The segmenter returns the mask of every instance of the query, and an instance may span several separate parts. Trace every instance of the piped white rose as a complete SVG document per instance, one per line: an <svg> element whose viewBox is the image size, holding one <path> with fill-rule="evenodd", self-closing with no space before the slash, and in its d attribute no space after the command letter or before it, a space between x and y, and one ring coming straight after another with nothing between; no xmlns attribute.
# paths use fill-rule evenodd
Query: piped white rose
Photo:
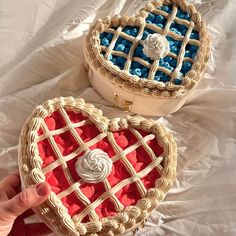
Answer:
<svg viewBox="0 0 236 236"><path fill-rule="evenodd" d="M149 34L147 38L144 40L143 45L144 46L143 49L144 54L149 57L153 60L164 58L168 53L170 49L168 40L163 36L159 34L155 33L153 34Z"/></svg>
<svg viewBox="0 0 236 236"><path fill-rule="evenodd" d="M96 183L104 181L110 173L112 169L112 162L108 155L103 151L99 149L95 149L85 153L82 157L80 157L76 163L76 170L79 176L87 182L90 183Z"/></svg>

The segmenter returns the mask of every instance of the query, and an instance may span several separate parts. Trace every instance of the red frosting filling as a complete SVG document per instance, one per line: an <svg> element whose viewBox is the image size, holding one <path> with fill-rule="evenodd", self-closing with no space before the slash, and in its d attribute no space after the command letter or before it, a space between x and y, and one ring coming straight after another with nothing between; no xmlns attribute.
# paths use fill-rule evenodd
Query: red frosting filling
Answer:
<svg viewBox="0 0 236 236"><path fill-rule="evenodd" d="M65 172L61 165L46 174L46 181L52 186L52 191L57 194L67 189L71 185L66 177ZM52 136L54 139L62 155L64 156L68 155L77 149L79 145L69 130L61 134ZM147 167L151 162L151 158L145 149L141 145L140 147L126 155L127 158L133 166L137 173ZM118 199L124 206L135 205L141 197L135 182L124 187L115 194ZM122 161L120 160L113 163L112 171L108 177L108 181L112 187L123 180L131 176ZM43 168L55 161L57 157L52 148L47 138L39 142L38 143L38 147L39 153L43 161L42 168ZM61 198L62 202L68 209L69 214L72 216L81 212L86 206L80 201L75 192L73 192L65 197ZM105 192L105 188L102 182L94 184L86 183L80 186L82 193L92 202L96 200L99 196ZM118 145L123 149L125 149L137 142L137 139L131 131L129 129L125 130L120 130L113 133L115 139ZM83 141L86 142L96 137L100 132L96 126L91 123L75 129ZM45 118L45 123L50 131L60 129L66 126L65 121L57 110L49 117ZM95 209L100 218L113 215L117 212L112 201L109 197ZM94 145L89 147L92 150L97 148L102 150L108 154L111 159L116 154L107 138L104 138ZM155 186L155 182L160 176L157 170L154 168L149 174L141 179L144 185L147 189ZM79 156L67 162L67 171L69 171L74 183L80 180L75 168L75 164L79 157L83 155L83 152ZM77 123L88 118L72 111L66 111L72 123ZM147 142L150 147L157 156L159 156L163 153L163 149L159 146L157 141L154 139ZM150 134L142 130L138 130L143 137ZM44 133L41 127L38 132L39 136ZM83 220L83 223L89 219L87 215Z"/></svg>

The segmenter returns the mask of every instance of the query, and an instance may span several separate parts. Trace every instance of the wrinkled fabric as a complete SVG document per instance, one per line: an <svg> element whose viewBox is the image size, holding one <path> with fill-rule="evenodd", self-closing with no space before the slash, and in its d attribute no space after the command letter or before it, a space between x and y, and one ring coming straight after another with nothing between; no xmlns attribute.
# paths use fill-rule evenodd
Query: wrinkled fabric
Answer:
<svg viewBox="0 0 236 236"><path fill-rule="evenodd" d="M153 117L165 125L175 137L178 147L178 156L177 179L165 199L160 205L158 209L151 214L145 228L140 229L137 235L154 236L159 235L182 236L197 235L232 236L236 235L236 98L236 80L235 76L236 60L236 26L236 0L191 0L200 11L207 22L211 38L212 52L206 73L189 100L177 113L164 117ZM33 107L48 99L60 96L70 96L81 97L102 109L106 116L113 117L126 115L104 100L89 84L87 75L83 67L84 59L82 45L84 36L90 25L96 18L117 14L132 14L147 2L143 0L116 0L112 1L104 0L71 0L27 1L1 0L0 5L0 153L0 179L10 172L18 168L17 161L18 140L21 128Z"/></svg>

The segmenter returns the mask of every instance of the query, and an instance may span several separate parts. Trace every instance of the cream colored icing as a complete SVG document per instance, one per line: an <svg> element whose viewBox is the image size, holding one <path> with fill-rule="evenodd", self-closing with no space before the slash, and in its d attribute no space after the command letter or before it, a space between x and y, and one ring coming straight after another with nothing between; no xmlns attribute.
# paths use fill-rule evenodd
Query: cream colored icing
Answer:
<svg viewBox="0 0 236 236"><path fill-rule="evenodd" d="M84 180L89 183L97 183L105 180L110 173L112 169L112 162L108 155L103 151L99 149L95 149L85 153L81 158L80 156L78 160L76 163L76 170L79 176Z"/></svg>
<svg viewBox="0 0 236 236"><path fill-rule="evenodd" d="M153 34L149 34L147 38L144 40L143 45L144 46L143 51L145 55L149 57L153 60L160 59L166 56L170 50L168 40L163 36L159 34L155 33Z"/></svg>

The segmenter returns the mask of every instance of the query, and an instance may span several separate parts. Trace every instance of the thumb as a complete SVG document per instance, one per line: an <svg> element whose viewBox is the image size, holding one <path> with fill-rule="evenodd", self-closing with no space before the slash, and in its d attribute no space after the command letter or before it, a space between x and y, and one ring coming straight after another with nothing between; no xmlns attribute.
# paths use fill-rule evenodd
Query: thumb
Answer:
<svg viewBox="0 0 236 236"><path fill-rule="evenodd" d="M27 210L31 208L36 207L43 203L47 198L50 193L50 186L49 184L45 182L46 183L40 183L24 190L17 195L11 199L2 203L3 204L4 212L6 218L15 218L20 215Z"/></svg>

